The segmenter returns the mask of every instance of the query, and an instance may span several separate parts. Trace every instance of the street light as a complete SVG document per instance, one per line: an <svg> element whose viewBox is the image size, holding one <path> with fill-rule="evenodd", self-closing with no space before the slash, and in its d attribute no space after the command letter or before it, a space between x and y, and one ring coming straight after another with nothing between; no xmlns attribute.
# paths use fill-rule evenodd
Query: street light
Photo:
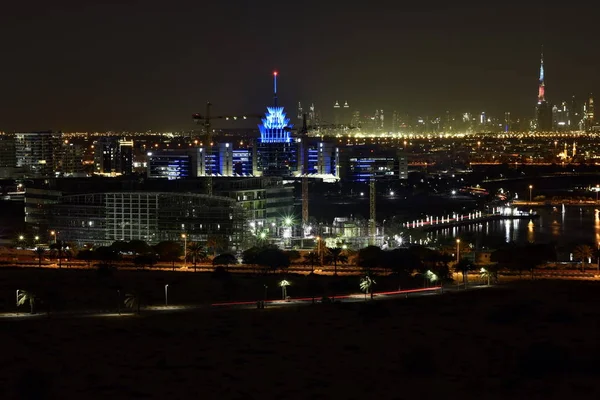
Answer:
<svg viewBox="0 0 600 400"><path fill-rule="evenodd" d="M187 259L187 236L184 232L181 236L184 240L184 269L188 268L187 267L187 263L186 265Z"/></svg>
<svg viewBox="0 0 600 400"><path fill-rule="evenodd" d="M456 239L457 251L457 264L460 260L460 239L458 238Z"/></svg>
<svg viewBox="0 0 600 400"><path fill-rule="evenodd" d="M529 185L529 201L531 204L532 200L532 192L533 186L531 185Z"/></svg>
<svg viewBox="0 0 600 400"><path fill-rule="evenodd" d="M165 284L165 306L168 306L168 290L169 284Z"/></svg>
<svg viewBox="0 0 600 400"><path fill-rule="evenodd" d="M35 236L34 239L37 243L39 240L39 236Z"/></svg>
<svg viewBox="0 0 600 400"><path fill-rule="evenodd" d="M18 314L19 298L19 294L20 290L18 288L16 291L16 300L17 314Z"/></svg>
<svg viewBox="0 0 600 400"><path fill-rule="evenodd" d="M290 282L284 279L285 280L280 281L279 284L279 285L282 289L282 299L285 300L286 300L287 296L287 286L291 285L290 284Z"/></svg>
<svg viewBox="0 0 600 400"><path fill-rule="evenodd" d="M57 232L53 230L51 232L50 230L50 234L53 238L54 242L55 245L57 242L57 238L58 232Z"/></svg>

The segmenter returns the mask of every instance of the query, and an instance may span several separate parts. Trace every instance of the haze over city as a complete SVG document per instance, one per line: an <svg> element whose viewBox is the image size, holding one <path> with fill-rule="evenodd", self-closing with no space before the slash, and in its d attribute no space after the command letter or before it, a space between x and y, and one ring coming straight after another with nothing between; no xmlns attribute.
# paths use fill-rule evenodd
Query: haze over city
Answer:
<svg viewBox="0 0 600 400"><path fill-rule="evenodd" d="M266 399L580 399L600 398L600 351L594 329L600 317L600 124L595 100L600 87L597 6L572 2L447 2L235 1L38 1L3 4L0 17L0 335L4 360L0 365L0 398L34 399Z"/></svg>
<svg viewBox="0 0 600 400"><path fill-rule="evenodd" d="M508 110L515 116L530 118L535 114L536 85L541 49L544 44L548 96L555 104L574 96L583 99L598 88L600 57L587 42L597 37L592 13L574 3L522 3L511 1L491 5L478 2L456 2L446 5L393 2L249 2L231 1L201 3L191 2L126 1L97 4L70 1L13 3L6 5L0 18L0 43L3 49L2 94L0 101L0 129L4 131L42 129L69 131L144 130L172 131L190 129L189 113L201 111L206 100L214 103L216 112L237 114L262 112L270 98L269 73L275 69L280 71L280 103L291 110L299 101L307 105L314 102L325 120L331 120L330 110L335 101L348 101L352 108L368 113L376 109L427 116L466 112L502 115Z"/></svg>

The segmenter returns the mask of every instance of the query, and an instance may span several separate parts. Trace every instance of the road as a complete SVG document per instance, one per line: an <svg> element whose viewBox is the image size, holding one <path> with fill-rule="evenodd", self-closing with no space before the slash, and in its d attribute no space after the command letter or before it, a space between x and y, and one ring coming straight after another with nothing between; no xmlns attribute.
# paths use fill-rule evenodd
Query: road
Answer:
<svg viewBox="0 0 600 400"><path fill-rule="evenodd" d="M23 320L50 318L119 318L136 316L128 309L123 308L121 312L102 310L78 310L54 312L49 315L45 313L31 314L25 312L0 313L0 319ZM186 312L213 309L257 309L257 301L234 301L232 302L215 303L208 305L187 305L153 306L143 307L141 314L145 316L154 314ZM389 292L374 293L373 301L381 301L442 294L444 292L457 290L453 288L443 288L443 292L439 286L429 288L404 290ZM313 304L313 297L284 300L265 300L265 308L305 306ZM350 303L370 301L369 294L365 300L365 294L350 294L333 297L334 302ZM317 297L315 303L321 302ZM27 308L23 307L23 312Z"/></svg>

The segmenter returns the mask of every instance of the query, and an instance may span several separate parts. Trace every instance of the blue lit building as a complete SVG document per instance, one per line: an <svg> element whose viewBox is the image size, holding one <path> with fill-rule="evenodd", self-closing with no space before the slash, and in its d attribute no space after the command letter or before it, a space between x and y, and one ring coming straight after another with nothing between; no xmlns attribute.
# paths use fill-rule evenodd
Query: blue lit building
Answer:
<svg viewBox="0 0 600 400"><path fill-rule="evenodd" d="M147 158L147 177L152 178L181 179L206 176L252 176L253 164L253 150L248 148L235 149L232 143L220 143L210 149L206 148L175 149L159 150L148 153Z"/></svg>
<svg viewBox="0 0 600 400"><path fill-rule="evenodd" d="M255 147L256 162L254 168L254 175L259 176L289 176L298 171L298 143L293 140L291 134L292 125L287 117L283 107L279 107L277 103L277 71L274 74L274 106L267 108L267 112L260 125L258 126L260 131L260 137L256 140Z"/></svg>
<svg viewBox="0 0 600 400"><path fill-rule="evenodd" d="M368 182L372 177L378 180L406 180L408 177L408 162L406 154L402 151L390 150L385 150L375 147L357 147L353 148L346 148L340 151L339 164L339 178L345 181L362 182Z"/></svg>

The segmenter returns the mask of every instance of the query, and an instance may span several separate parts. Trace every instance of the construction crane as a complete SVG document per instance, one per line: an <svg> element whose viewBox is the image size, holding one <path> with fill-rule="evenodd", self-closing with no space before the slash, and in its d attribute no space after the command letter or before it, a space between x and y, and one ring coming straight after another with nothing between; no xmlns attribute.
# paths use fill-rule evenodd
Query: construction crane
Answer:
<svg viewBox="0 0 600 400"><path fill-rule="evenodd" d="M215 116L211 115L211 111L212 103L207 102L206 109L206 113L203 115L199 113L193 114L192 117L198 124L202 124L204 125L207 143L207 150L208 154L212 154L213 139L212 136L211 121L216 119L229 120L245 120L249 119L262 118L263 114L252 114L239 116L231 115L219 115ZM213 192L212 176L212 172L208 174L207 187L207 193L212 196Z"/></svg>
<svg viewBox="0 0 600 400"><path fill-rule="evenodd" d="M369 183L370 191L370 208L369 231L369 237L370 245L376 245L376 193L375 178L376 177L372 176Z"/></svg>

